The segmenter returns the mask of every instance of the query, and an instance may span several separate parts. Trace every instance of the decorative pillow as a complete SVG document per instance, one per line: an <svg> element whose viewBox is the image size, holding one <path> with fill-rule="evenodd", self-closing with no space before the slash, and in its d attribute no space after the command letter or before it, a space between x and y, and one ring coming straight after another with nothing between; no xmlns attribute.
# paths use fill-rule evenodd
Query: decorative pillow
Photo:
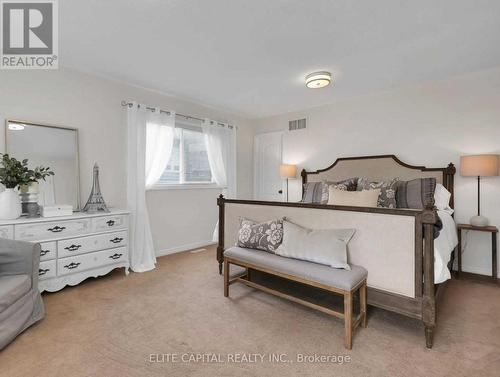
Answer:
<svg viewBox="0 0 500 377"><path fill-rule="evenodd" d="M352 191L356 191L358 182L358 178L350 178L345 180L336 182L325 182L330 186L335 186L333 187L339 190Z"/></svg>
<svg viewBox="0 0 500 377"><path fill-rule="evenodd" d="M434 196L436 185L436 178L421 178L408 181L399 181L397 184L397 207L400 208L423 209L434 204Z"/></svg>
<svg viewBox="0 0 500 377"><path fill-rule="evenodd" d="M368 190L360 191L352 191L338 190L331 186L330 185L329 193L329 197L328 204L331 205L357 206L362 207L377 207L377 205L381 191L381 189Z"/></svg>
<svg viewBox="0 0 500 377"><path fill-rule="evenodd" d="M238 232L238 237L237 246L245 248L262 250L267 252L274 253L277 247L282 243L283 233L283 220L281 219L273 220L261 223L256 222L245 218L240 218L240 228Z"/></svg>
<svg viewBox="0 0 500 377"><path fill-rule="evenodd" d="M303 197L301 202L305 203L309 203L326 204L328 200L328 185L324 182L309 182L304 184L303 193Z"/></svg>
<svg viewBox="0 0 500 377"><path fill-rule="evenodd" d="M284 231L283 242L276 251L276 254L285 257L293 258L330 266L336 268L350 269L347 256L347 244L352 237L355 231L354 229L335 229L313 230L305 228L290 222L285 219L283 222Z"/></svg>
<svg viewBox="0 0 500 377"><path fill-rule="evenodd" d="M376 189L381 189L377 205L378 207L393 208L397 208L396 193L396 186L399 178L389 180L385 180L380 182L372 182L365 178L359 178L357 187L357 191L369 190Z"/></svg>
<svg viewBox="0 0 500 377"><path fill-rule="evenodd" d="M329 187L332 186L339 190L356 191L357 184L358 178L350 178L345 180L336 182L323 181L321 182L309 182L304 185L304 190L303 197L301 202L308 203L327 204L328 200L329 191Z"/></svg>

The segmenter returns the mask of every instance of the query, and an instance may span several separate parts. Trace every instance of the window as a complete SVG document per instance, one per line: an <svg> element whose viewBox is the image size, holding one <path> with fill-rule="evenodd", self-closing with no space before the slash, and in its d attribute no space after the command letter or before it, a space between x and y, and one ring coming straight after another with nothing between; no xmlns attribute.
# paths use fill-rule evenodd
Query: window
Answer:
<svg viewBox="0 0 500 377"><path fill-rule="evenodd" d="M205 142L204 134L199 130L183 128L175 128L174 141L170 160L165 170L157 184L162 185L214 184L210 168Z"/></svg>

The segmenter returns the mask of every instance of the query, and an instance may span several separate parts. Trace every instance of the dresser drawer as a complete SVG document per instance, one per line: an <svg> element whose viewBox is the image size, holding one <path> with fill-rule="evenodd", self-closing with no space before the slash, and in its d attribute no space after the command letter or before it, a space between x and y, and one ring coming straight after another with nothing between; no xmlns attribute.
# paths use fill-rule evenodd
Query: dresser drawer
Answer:
<svg viewBox="0 0 500 377"><path fill-rule="evenodd" d="M40 261L44 261L54 259L56 258L56 249L57 251L56 241L53 241L49 242L44 242L40 243L41 247L40 256Z"/></svg>
<svg viewBox="0 0 500 377"><path fill-rule="evenodd" d="M39 271L39 280L42 280L54 277L56 276L56 262L55 260L52 260L48 261L40 262Z"/></svg>
<svg viewBox="0 0 500 377"><path fill-rule="evenodd" d="M60 221L15 225L15 238L19 240L40 240L64 237L73 235L77 235L89 233L91 228L91 219L78 219L74 220Z"/></svg>
<svg viewBox="0 0 500 377"><path fill-rule="evenodd" d="M109 216L97 217L92 219L92 230L98 232L96 231L101 231L126 228L128 225L128 215L111 215Z"/></svg>
<svg viewBox="0 0 500 377"><path fill-rule="evenodd" d="M105 249L118 247L127 244L127 231L121 231L119 232L115 232L97 235L58 241L57 249L59 258L72 256Z"/></svg>
<svg viewBox="0 0 500 377"><path fill-rule="evenodd" d="M127 260L127 252L125 247L110 250L100 251L66 258L58 259L58 276L60 276L87 270L104 266Z"/></svg>
<svg viewBox="0 0 500 377"><path fill-rule="evenodd" d="M14 237L14 226L12 225L3 225L5 226L0 226L0 238L13 239Z"/></svg>

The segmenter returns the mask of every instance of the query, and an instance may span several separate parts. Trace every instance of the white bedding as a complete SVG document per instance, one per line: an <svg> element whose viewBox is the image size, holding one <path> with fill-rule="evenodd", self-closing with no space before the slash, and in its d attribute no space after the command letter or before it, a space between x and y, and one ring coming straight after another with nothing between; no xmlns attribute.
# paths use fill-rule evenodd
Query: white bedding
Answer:
<svg viewBox="0 0 500 377"><path fill-rule="evenodd" d="M451 278L450 272L447 266L452 252L458 243L458 239L455 222L449 210L438 210L438 214L443 224L443 227L437 239L434 240L434 257L435 261L434 270L434 279L436 284L441 283Z"/></svg>

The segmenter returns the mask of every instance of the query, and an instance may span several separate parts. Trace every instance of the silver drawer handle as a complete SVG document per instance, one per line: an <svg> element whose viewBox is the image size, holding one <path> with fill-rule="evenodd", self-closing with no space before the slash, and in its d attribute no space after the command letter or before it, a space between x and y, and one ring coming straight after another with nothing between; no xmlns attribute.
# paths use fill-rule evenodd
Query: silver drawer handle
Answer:
<svg viewBox="0 0 500 377"><path fill-rule="evenodd" d="M81 263L78 262L78 263L71 262L70 264L64 266L64 268L70 269L74 269L78 267Z"/></svg>
<svg viewBox="0 0 500 377"><path fill-rule="evenodd" d="M44 275L51 270L49 269L39 269L39 276L43 276Z"/></svg>
<svg viewBox="0 0 500 377"><path fill-rule="evenodd" d="M117 244L115 243L119 243L124 240L123 239L123 238L115 237L115 238L110 240L110 242Z"/></svg>
<svg viewBox="0 0 500 377"><path fill-rule="evenodd" d="M107 225L111 227L112 226L116 223L115 222L114 220L110 220L106 222Z"/></svg>
<svg viewBox="0 0 500 377"><path fill-rule="evenodd" d="M68 247L63 248L67 250L70 251L74 251L79 249L82 245L75 245L73 244Z"/></svg>
<svg viewBox="0 0 500 377"><path fill-rule="evenodd" d="M118 259L124 254L119 253L115 253L115 254L108 257L111 259Z"/></svg>
<svg viewBox="0 0 500 377"><path fill-rule="evenodd" d="M40 253L41 256L43 256L50 252L50 250L41 250Z"/></svg>

